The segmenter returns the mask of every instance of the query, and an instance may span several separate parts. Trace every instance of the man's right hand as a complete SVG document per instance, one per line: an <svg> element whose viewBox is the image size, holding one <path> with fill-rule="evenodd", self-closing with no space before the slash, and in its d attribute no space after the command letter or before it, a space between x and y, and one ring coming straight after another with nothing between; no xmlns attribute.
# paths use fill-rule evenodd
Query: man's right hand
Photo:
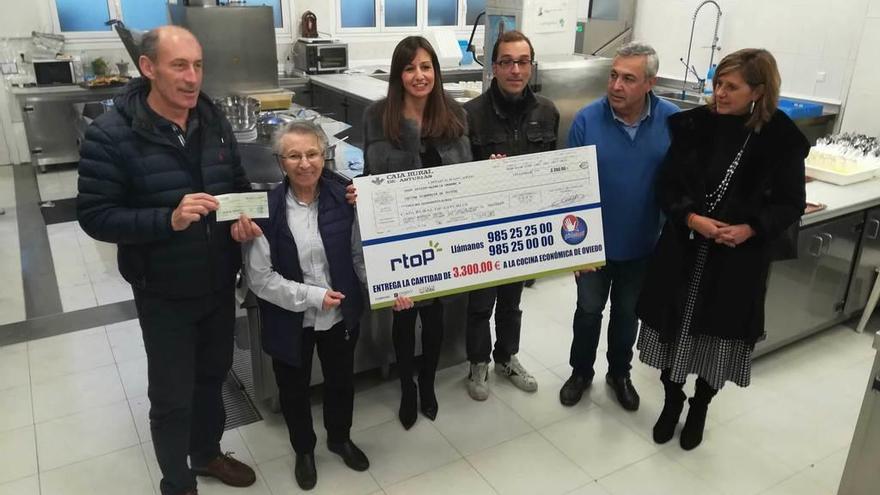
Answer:
<svg viewBox="0 0 880 495"><path fill-rule="evenodd" d="M174 231L181 231L187 229L191 224L200 220L201 218L218 209L219 203L213 196L206 193L194 193L185 195L176 209L172 212L171 221L171 226Z"/></svg>
<svg viewBox="0 0 880 495"><path fill-rule="evenodd" d="M712 218L703 216L693 213L688 216L687 222L687 226L692 230L697 232L704 237L710 239L715 239L718 235L718 229L720 228L729 226L728 224Z"/></svg>
<svg viewBox="0 0 880 495"><path fill-rule="evenodd" d="M340 305L342 301L346 296L340 292L334 291L328 289L325 294L323 300L322 309L326 311L336 307Z"/></svg>

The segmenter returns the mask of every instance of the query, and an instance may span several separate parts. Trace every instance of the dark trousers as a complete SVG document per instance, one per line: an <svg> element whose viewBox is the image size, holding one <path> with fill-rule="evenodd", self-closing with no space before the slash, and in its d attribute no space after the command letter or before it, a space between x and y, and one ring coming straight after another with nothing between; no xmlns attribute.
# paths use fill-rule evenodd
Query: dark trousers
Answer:
<svg viewBox="0 0 880 495"><path fill-rule="evenodd" d="M616 261L608 260L606 266L596 272L582 273L577 280L577 303L573 321L573 338L570 355L570 363L574 373L590 378L595 374L593 368L601 331L602 313L610 293L611 307L608 335L607 355L609 375L628 378L630 372L633 349L637 334L638 322L635 309L647 268L647 258L627 261Z"/></svg>
<svg viewBox="0 0 880 495"><path fill-rule="evenodd" d="M273 358L273 368L279 390L281 410L287 425L291 444L297 454L313 453L316 442L309 397L313 354L316 346L324 379L323 414L328 443L342 443L348 441L352 422L354 389L353 384L353 372L354 350L358 335L358 328L347 331L343 321L324 331L315 331L311 327L303 330L302 367L294 367Z"/></svg>
<svg viewBox="0 0 880 495"><path fill-rule="evenodd" d="M443 336L443 308L441 302L436 299L427 305L417 307L393 313L392 337L401 384L411 383L414 369L415 341L415 325L417 316L420 316L422 327L422 361L419 373L419 383L432 386L438 363Z"/></svg>
<svg viewBox="0 0 880 495"><path fill-rule="evenodd" d="M234 319L234 288L230 287L204 297L170 300L135 290L134 296L146 351L148 367L148 394L151 405L149 414L151 433L157 460L163 476L160 486L162 495L178 494L195 488L196 483L187 463L188 454L193 466L203 466L220 454L220 440L222 436L226 417L221 394L222 385L232 364Z"/></svg>
<svg viewBox="0 0 880 495"><path fill-rule="evenodd" d="M466 340L468 360L473 363L488 362L492 347L489 321L494 307L496 340L492 356L496 363L507 363L512 355L518 353L520 337L522 312L519 308L524 282L516 282L509 284L469 292Z"/></svg>

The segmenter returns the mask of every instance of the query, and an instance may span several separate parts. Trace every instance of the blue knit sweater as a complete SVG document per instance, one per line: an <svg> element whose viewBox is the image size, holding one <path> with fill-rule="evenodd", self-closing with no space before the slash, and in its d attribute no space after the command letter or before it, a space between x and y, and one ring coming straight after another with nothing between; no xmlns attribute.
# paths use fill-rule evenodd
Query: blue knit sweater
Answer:
<svg viewBox="0 0 880 495"><path fill-rule="evenodd" d="M586 106L576 114L568 136L568 147L596 145L597 154L606 258L615 261L633 260L647 256L652 252L661 228L661 212L655 196L655 178L667 151L670 141L667 118L680 110L673 104L658 98L650 93L651 114L640 125L634 139L629 138L622 124L614 119L607 97L602 98Z"/></svg>

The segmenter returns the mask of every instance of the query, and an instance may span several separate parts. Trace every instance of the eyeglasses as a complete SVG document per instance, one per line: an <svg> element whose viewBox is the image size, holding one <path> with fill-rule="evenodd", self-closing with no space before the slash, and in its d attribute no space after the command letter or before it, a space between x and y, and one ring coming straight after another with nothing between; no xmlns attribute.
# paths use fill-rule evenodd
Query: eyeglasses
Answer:
<svg viewBox="0 0 880 495"><path fill-rule="evenodd" d="M319 152L315 151L313 152L309 152L304 155L296 153L289 154L289 155L278 154L274 155L281 161L286 161L294 163L301 163L303 159L307 160L310 163L315 163L323 158L323 154Z"/></svg>
<svg viewBox="0 0 880 495"><path fill-rule="evenodd" d="M495 62L502 70L510 70L514 65L522 71L528 67L530 68L535 63L529 59L516 60L508 59L503 59Z"/></svg>

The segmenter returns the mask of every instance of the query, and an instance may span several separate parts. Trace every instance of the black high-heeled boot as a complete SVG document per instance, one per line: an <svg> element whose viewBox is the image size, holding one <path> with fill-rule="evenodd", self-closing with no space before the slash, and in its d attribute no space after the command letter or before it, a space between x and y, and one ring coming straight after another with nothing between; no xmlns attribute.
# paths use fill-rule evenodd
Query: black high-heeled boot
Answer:
<svg viewBox="0 0 880 495"><path fill-rule="evenodd" d="M433 318L422 316L422 359L418 377L420 406L421 413L431 420L435 420L438 412L438 404L435 393L434 384L442 344L443 330L442 307L438 300L430 310L436 310Z"/></svg>
<svg viewBox="0 0 880 495"><path fill-rule="evenodd" d="M416 387L411 378L404 379L404 377L401 377L401 399L398 416L403 427L408 430L413 426L417 418L417 392Z"/></svg>
<svg viewBox="0 0 880 495"><path fill-rule="evenodd" d="M392 340L397 360L397 369L399 376L401 388L401 399L398 416L403 427L408 430L413 426L417 418L417 401L416 386L413 380L414 362L414 352L415 338L414 331L415 309L402 311L394 316L392 327Z"/></svg>
<svg viewBox="0 0 880 495"><path fill-rule="evenodd" d="M672 381L669 377L670 373L670 369L664 369L661 374L661 381L664 385L665 399L664 406L658 419L653 428L653 438L656 443L661 444L668 442L674 435L675 428L678 423L683 407L686 396L682 389L684 384Z"/></svg>
<svg viewBox="0 0 880 495"><path fill-rule="evenodd" d="M423 415L434 422L438 412L438 404L434 389L434 377L432 373L428 378L424 372L419 374L418 383L418 388L420 403L420 409Z"/></svg>
<svg viewBox="0 0 880 495"><path fill-rule="evenodd" d="M695 394L689 401L690 406L685 424L681 432L680 439L680 444L683 449L687 450L691 450L697 447L702 442L708 406L717 391L701 378L698 378L696 383Z"/></svg>

